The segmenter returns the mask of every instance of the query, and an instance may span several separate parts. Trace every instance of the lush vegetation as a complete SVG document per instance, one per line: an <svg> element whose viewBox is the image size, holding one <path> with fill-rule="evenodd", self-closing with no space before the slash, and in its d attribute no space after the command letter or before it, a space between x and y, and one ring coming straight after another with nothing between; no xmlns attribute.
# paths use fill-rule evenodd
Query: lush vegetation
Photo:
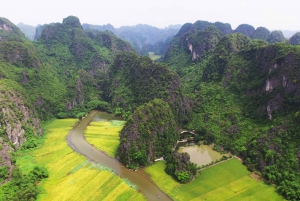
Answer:
<svg viewBox="0 0 300 201"><path fill-rule="evenodd" d="M298 32L292 36L289 40L290 44L293 45L300 45L300 32Z"/></svg>
<svg viewBox="0 0 300 201"><path fill-rule="evenodd" d="M264 27L258 27L253 34L251 38L256 39L264 40L266 41L270 35L270 31L266 28Z"/></svg>
<svg viewBox="0 0 300 201"><path fill-rule="evenodd" d="M48 177L49 175L46 168L44 167L34 166L32 170L27 174L22 174L20 170L18 168L14 168L14 171L12 175L12 181L5 183L0 189L0 199L3 200L11 201L16 200L36 200L37 196L41 191L39 187L38 188L38 183L43 179ZM2 168L1 166L0 172L2 173Z"/></svg>
<svg viewBox="0 0 300 201"><path fill-rule="evenodd" d="M188 153L179 153L175 151L165 156L166 163L166 167L165 172L175 177L178 181L182 183L186 183L191 180L196 178L197 172L197 165L191 162L190 161L190 157Z"/></svg>
<svg viewBox="0 0 300 201"><path fill-rule="evenodd" d="M165 155L175 146L177 141L179 138L179 131L177 130L177 126L172 112L168 104L160 99L155 99L137 108L134 112L132 116L126 123L120 134L120 144L119 151L120 161L124 163L128 168L132 168L134 169L140 166L145 166L151 163L156 159L161 157Z"/></svg>
<svg viewBox="0 0 300 201"><path fill-rule="evenodd" d="M281 31L272 31L270 35L267 40L270 44L271 43L282 42L286 40L283 35Z"/></svg>
<svg viewBox="0 0 300 201"><path fill-rule="evenodd" d="M107 154L112 157L116 157L118 148L120 143L119 137L121 129L122 129L125 122L123 121L114 120L112 121L107 121L91 122L85 131L84 135L87 141L98 149L105 152Z"/></svg>
<svg viewBox="0 0 300 201"><path fill-rule="evenodd" d="M165 59L169 63L173 63L172 68L179 69L185 92L190 99L194 103L192 120L187 124L187 128L195 130L206 143L215 143L221 150L225 149L241 156L244 160L245 165L252 171L259 170L270 182L278 185L278 191L289 199L299 199L299 146L298 142L299 138L297 121L299 108L298 103L298 81L299 53L299 47L294 47L285 43L277 43L269 46L266 42L259 40L253 40L241 34L232 34L222 37L212 52L199 60L195 63L191 63L191 58L187 63L175 56Z"/></svg>
<svg viewBox="0 0 300 201"><path fill-rule="evenodd" d="M181 184L163 171L167 165L162 161L158 162L153 165L146 168L146 172L151 175L152 178L159 187L163 190L174 200L250 200L284 200L275 192L275 188L271 185L267 185L262 181L257 181L251 178L251 174L237 159L232 159L225 162L201 171L201 175L194 180L187 184Z"/></svg>
<svg viewBox="0 0 300 201"><path fill-rule="evenodd" d="M79 171L93 171L93 177L100 175L114 179L110 172L100 172L87 163L80 157L74 156L65 144L55 141L62 136L50 135L42 149L37 138L42 132L40 120L46 120L55 116L59 118L73 117L82 118L90 109L100 109L120 115L128 120L122 132L119 152L121 160L132 168L148 164L158 157L167 155L178 138L176 124L182 127L194 130L205 143L214 143L219 150L228 150L241 157L249 170L260 171L267 181L277 185L278 191L289 200L300 200L300 182L299 111L299 82L300 50L297 44L297 35L289 40L294 46L287 43L281 32L277 31L270 33L264 28L260 27L255 30L251 25L242 24L236 30L232 30L230 24L215 22L197 21L193 24L185 23L171 42L165 57L159 60L167 64L155 63L148 57L141 57L136 54L127 42L120 40L112 32L84 31L77 17L71 16L59 23L44 25L38 28L38 39L34 42L28 41L17 27L6 19L0 17L0 97L1 101L0 122L1 152L2 156L0 173L2 181L15 178L6 184L14 190L18 186L25 186L23 190L29 189L28 196L34 198L39 190L35 185L39 181L49 199L54 197L67 179L76 179ZM187 162L188 156L174 154L167 158L167 171L183 183L194 178L195 167ZM49 172L49 178L41 182L34 178L34 164L40 164L39 169L45 167ZM116 155L117 136L114 132L113 140L104 142L105 146L110 145L107 154ZM15 162L12 152L22 146L17 162L20 170L11 171ZM53 124L59 128L48 127L54 132L65 130L57 123ZM162 42L161 47L153 45L154 51L159 51L169 43ZM139 40L144 40L143 34L136 33L131 36ZM68 167L81 167L71 175ZM32 181L27 188L24 182L28 177ZM81 193L74 188L70 194ZM19 195L17 190L15 194L11 194L11 199ZM130 28L123 29L130 35ZM150 145L156 148L149 152ZM93 133L91 126L87 133ZM63 181L58 185L55 180ZM183 164L177 166L178 161ZM52 192L48 189L57 189ZM148 46L145 50L149 52Z"/></svg>
<svg viewBox="0 0 300 201"><path fill-rule="evenodd" d="M109 75L110 79L106 94L109 94L109 101L114 109L121 108L126 111L133 112L135 108L156 98L160 98L169 104L176 120L180 124L188 121L190 110L190 106L189 102L183 94L180 81L178 75L167 68L167 66L159 63L155 63L148 57L141 57L133 53L120 53L116 58L111 66Z"/></svg>
<svg viewBox="0 0 300 201"><path fill-rule="evenodd" d="M93 31L97 30L104 31L108 31L115 34L117 36L130 43L139 54L144 55L148 55L148 52L154 52L158 55L164 55L168 47L170 40L178 31L180 29L180 25L172 25L163 29L159 29L159 28L148 25L143 24L139 24L135 26L123 26L119 28L114 28L111 24L103 25L99 25L83 24L82 26L84 30L89 31Z"/></svg>
<svg viewBox="0 0 300 201"><path fill-rule="evenodd" d="M249 37L253 36L253 35L255 32L255 28L251 25L246 24L242 24L238 26L234 31L236 33L240 33L244 35Z"/></svg>
<svg viewBox="0 0 300 201"><path fill-rule="evenodd" d="M109 169L100 165L94 164L86 161L85 157L74 152L67 144L65 139L70 130L77 120L75 119L66 119L62 120L53 120L48 122L44 127L46 133L43 141L36 149L17 151L16 163L22 173L29 174L32 172L39 177L41 171L37 171L36 164L46 167L49 173L49 178L41 181L37 193L39 191L38 200L72 200L78 198L85 200L89 200L93 199L100 200L144 200L144 197L134 189L127 184L128 182L123 180L116 175ZM19 180L13 179L13 184ZM23 182L17 185L24 185L25 179ZM9 190L13 192L16 187ZM30 185L28 178L26 182ZM7 199L11 201L16 199ZM10 187L12 184L8 183Z"/></svg>
<svg viewBox="0 0 300 201"><path fill-rule="evenodd" d="M25 35L23 34L21 30L8 20L8 19L0 17L0 42L11 41L22 41L25 39Z"/></svg>

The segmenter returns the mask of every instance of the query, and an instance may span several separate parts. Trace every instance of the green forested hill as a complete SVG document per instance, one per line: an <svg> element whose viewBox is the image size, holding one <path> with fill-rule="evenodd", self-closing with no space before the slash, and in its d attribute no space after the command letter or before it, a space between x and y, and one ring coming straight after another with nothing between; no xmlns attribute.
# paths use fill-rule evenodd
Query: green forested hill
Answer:
<svg viewBox="0 0 300 201"><path fill-rule="evenodd" d="M43 27L43 30L35 45L39 51L39 53L43 60L50 64L59 74L60 82L64 85L63 87L66 91L65 96L65 100L60 103L65 106L59 113L59 117L74 116L80 112L87 111L86 107L89 102L102 100L101 94L103 93L103 83L105 80L108 72L109 66L112 62L116 54L121 51L134 51L132 47L127 43L118 38L112 34L104 32L85 32L82 28L79 19L73 16L64 19L62 23L51 24Z"/></svg>
<svg viewBox="0 0 300 201"><path fill-rule="evenodd" d="M248 37L241 34L231 34L222 37L211 52L193 63L191 57L188 58L181 53L181 57L186 59L178 59L178 55L167 57L166 62L172 65L170 67L179 71L186 95L196 104L193 108L193 116L191 121L187 124L187 128L195 130L207 144L214 142L220 150L225 149L242 157L246 166L252 170L259 170L269 181L277 184L279 192L289 199L298 199L300 195L299 154L299 143L300 137L298 133L299 100L300 96L298 83L300 63L299 46L292 46L286 43L276 43L269 46L267 42L260 40L252 40ZM180 48L171 46L173 52L180 52Z"/></svg>
<svg viewBox="0 0 300 201"><path fill-rule="evenodd" d="M84 31L78 18L71 16L64 19L62 23L51 24L40 27L37 40L33 42L28 41L17 27L6 19L0 17L0 96L1 102L0 119L1 169L0 182L8 181L13 171L13 154L9 154L22 146L26 149L36 146L36 137L42 134L40 121L55 117L82 116L91 109L100 109L120 114L129 120L122 132L120 154L123 161L134 166L144 165L164 153L164 148L170 148L178 138L176 124L183 128L194 130L205 143L214 143L217 149L230 151L241 157L248 169L261 172L268 181L277 185L278 191L288 199L300 200L300 168L299 103L300 93L299 89L300 47L297 43L297 35L290 41L294 46L287 43L280 32L275 31L270 34L266 28L254 28L248 24L240 25L234 32L229 24L200 21L185 24L173 39L166 55L162 63L153 63L150 58L137 55L129 44L116 37L113 33L92 30ZM158 147L157 152L148 153L144 145L149 145L149 140ZM140 133L138 144L134 141L136 132ZM166 140L167 146L158 143L157 139ZM149 132L158 138L149 139ZM143 152L137 155L133 153L138 149ZM33 198L37 194L32 185ZM127 161L129 155L136 159Z"/></svg>
<svg viewBox="0 0 300 201"><path fill-rule="evenodd" d="M13 177L14 179L6 185L10 188L20 188L21 181L23 191L28 191L27 195L22 195L15 191L10 192L9 196L27 199L35 198L38 192L36 181L26 182L27 178L36 179L31 175L19 177L18 168L15 168L13 152L19 149L30 149L37 145L37 137L43 133L40 121L55 117L79 116L83 115L88 111L95 108L110 110L109 104L101 99L101 88L108 72L109 65L113 60L115 54L120 51L133 51L132 47L127 43L110 34L102 33L89 34L83 31L78 18L71 16L58 23L44 26L37 41L33 42L28 41L20 30L8 20L3 18L0 19L0 88L1 92L0 97L1 101L0 120L0 183L8 181Z"/></svg>
<svg viewBox="0 0 300 201"><path fill-rule="evenodd" d="M121 143L119 148L119 152L120 160L130 168L134 168L147 165L153 162L154 160L163 156L171 150L176 144L177 140L179 137L179 132L171 110L167 103L159 99L155 99L151 101L138 107L134 112L131 118L127 122L121 132L120 139Z"/></svg>
<svg viewBox="0 0 300 201"><path fill-rule="evenodd" d="M162 29L148 25L144 24L140 24L133 26L122 26L118 28L113 27L111 24L103 25L99 25L83 24L82 26L85 31L94 31L92 30L108 31L112 32L124 40L130 43L139 54L144 55L148 55L148 52L154 52L159 55L163 55L166 50L171 38L177 33L180 28L180 25L171 25Z"/></svg>
<svg viewBox="0 0 300 201"><path fill-rule="evenodd" d="M170 106L176 119L176 121L182 123L187 121L191 110L190 102L183 94L181 83L177 74L174 72L168 69L166 65L155 63L148 57L141 57L133 53L121 53L116 58L110 68L109 79L109 86L107 94L109 94L108 98L114 108L119 107L131 112L137 107L155 98L160 98L167 102Z"/></svg>

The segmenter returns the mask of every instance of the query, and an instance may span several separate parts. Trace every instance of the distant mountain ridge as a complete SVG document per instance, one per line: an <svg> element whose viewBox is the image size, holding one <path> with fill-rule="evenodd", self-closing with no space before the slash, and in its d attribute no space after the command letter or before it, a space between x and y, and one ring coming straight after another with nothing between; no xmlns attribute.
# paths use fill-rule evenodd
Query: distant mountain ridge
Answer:
<svg viewBox="0 0 300 201"><path fill-rule="evenodd" d="M165 46L168 46L168 43L173 36L179 31L181 25L171 25L163 29L158 28L153 26L144 24L140 24L133 26L122 26L119 28L112 27L114 26L110 24L104 25L99 25L83 24L83 30L90 31L94 29L104 31L111 31L117 36L130 43L135 49L138 52L142 55L148 55L148 52L152 51L158 54L164 54L165 50L166 50Z"/></svg>

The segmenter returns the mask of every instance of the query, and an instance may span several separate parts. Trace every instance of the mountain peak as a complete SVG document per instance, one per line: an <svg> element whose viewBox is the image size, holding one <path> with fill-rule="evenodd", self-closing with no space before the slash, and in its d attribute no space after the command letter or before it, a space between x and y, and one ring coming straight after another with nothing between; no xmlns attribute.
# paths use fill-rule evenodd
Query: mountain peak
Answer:
<svg viewBox="0 0 300 201"><path fill-rule="evenodd" d="M12 23L7 19L5 18L1 18L0 16L0 42L7 41L13 41L11 40L17 41L15 40L19 41L23 39L24 39L25 36L24 35L17 26Z"/></svg>
<svg viewBox="0 0 300 201"><path fill-rule="evenodd" d="M71 26L75 28L79 28L82 29L82 28L79 18L78 18L75 16L68 16L68 17L63 19L63 24Z"/></svg>

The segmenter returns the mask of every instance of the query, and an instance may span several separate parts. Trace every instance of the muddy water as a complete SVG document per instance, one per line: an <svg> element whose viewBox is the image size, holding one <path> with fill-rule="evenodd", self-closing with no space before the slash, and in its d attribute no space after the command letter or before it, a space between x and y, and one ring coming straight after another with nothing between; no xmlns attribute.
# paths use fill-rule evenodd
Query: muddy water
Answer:
<svg viewBox="0 0 300 201"><path fill-rule="evenodd" d="M222 158L222 155L219 153L213 150L212 147L205 145L199 145L201 146L196 146L180 147L178 151L179 152L185 152L189 153L190 157L190 160L195 163L199 166L207 164L211 162L212 161Z"/></svg>
<svg viewBox="0 0 300 201"><path fill-rule="evenodd" d="M118 175L122 178L126 178L136 185L139 191L149 200L162 200L166 201L171 200L165 193L161 191L148 175L142 170L135 171L131 171L125 167L115 159L108 156L95 148L86 141L83 134L88 124L92 121L101 121L118 120L118 118L113 115L104 112L92 111L83 119L77 124L74 127L68 136L67 141L70 147L78 153L83 155L93 162L99 163L106 166L110 168Z"/></svg>

